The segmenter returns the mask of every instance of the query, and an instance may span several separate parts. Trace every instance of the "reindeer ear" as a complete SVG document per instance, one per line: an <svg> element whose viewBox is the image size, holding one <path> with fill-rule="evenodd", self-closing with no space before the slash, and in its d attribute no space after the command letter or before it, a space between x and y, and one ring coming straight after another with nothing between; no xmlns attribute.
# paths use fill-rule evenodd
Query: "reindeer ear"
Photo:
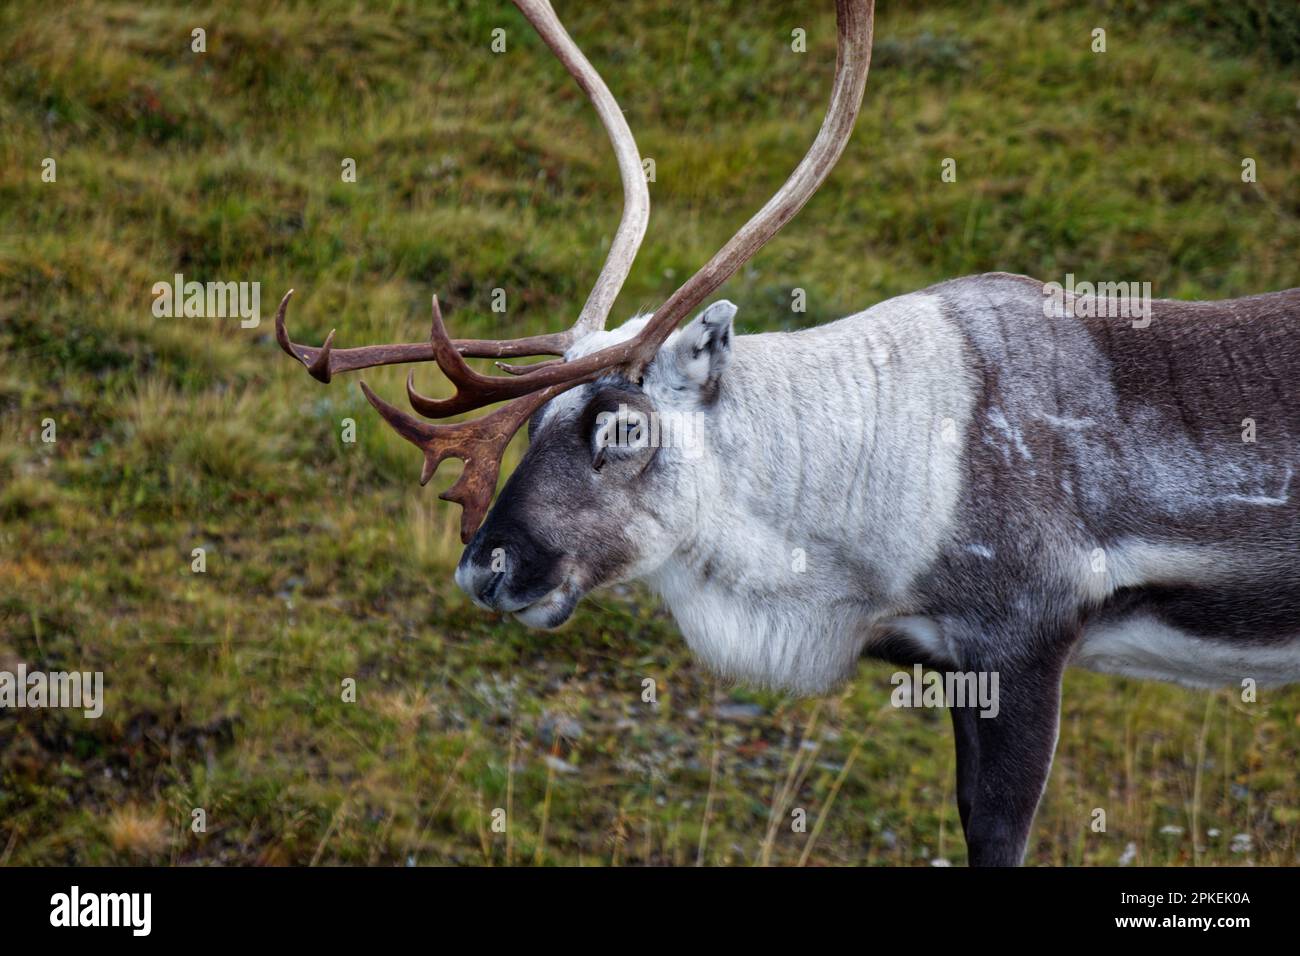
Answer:
<svg viewBox="0 0 1300 956"><path fill-rule="evenodd" d="M694 387L707 394L715 388L732 354L733 320L738 308L729 300L721 300L710 305L676 335L668 347L671 352L669 366L673 386L679 388Z"/></svg>

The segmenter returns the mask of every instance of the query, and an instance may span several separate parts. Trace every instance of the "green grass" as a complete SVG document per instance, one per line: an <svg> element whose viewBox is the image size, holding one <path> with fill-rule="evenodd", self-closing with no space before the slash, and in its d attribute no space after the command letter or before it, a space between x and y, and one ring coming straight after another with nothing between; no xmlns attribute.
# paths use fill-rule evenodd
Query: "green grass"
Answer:
<svg viewBox="0 0 1300 956"><path fill-rule="evenodd" d="M508 3L323 3L197 6L15 2L0 11L0 665L104 670L109 704L98 722L60 711L0 711L0 863L796 863L820 823L808 864L913 864L966 858L954 804L951 732L944 714L890 708L889 666L865 663L844 693L818 704L721 685L691 661L671 621L637 588L595 595L562 633L536 634L476 611L452 586L457 511L417 486L418 456L370 412L350 379L323 389L277 351L269 325L243 331L234 320L153 318L149 288L170 277L261 282L263 314L295 286L294 335L312 344L337 325L340 345L420 336L436 290L456 331L522 334L561 326L580 306L619 215L616 171L590 107ZM1300 85L1296 12L1289 4L1115 3L1087 11L1063 0L1009 4L883 4L876 60L854 141L824 190L726 289L748 331L820 322L947 277L988 270L1149 281L1161 297L1225 297L1300 285ZM656 174L650 234L615 312L655 306L779 186L814 133L826 98L834 39L830 3L577 3L557 8L619 97ZM1028 854L1036 864L1115 864L1132 843L1137 863L1300 863L1300 690L1263 691L1259 702L1078 673L1067 678L1060 750ZM398 397L404 370L367 373L382 393ZM789 51L792 28L807 29L809 55ZM1259 183L1240 182L1241 158L1257 159ZM488 51L494 27L508 29L508 53ZM958 183L939 182L942 158L958 160ZM207 28L207 54L189 52L193 27ZM1093 27L1107 28L1107 54L1089 52ZM808 312L790 314L791 288L807 290ZM504 318L488 308L495 287L508 290ZM357 160L358 182L340 182L342 158ZM807 810L807 834L791 831L792 809ZM57 160L57 182L41 182L42 158ZM206 810L207 832L190 831L191 809ZM57 422L57 444L39 440L44 418ZM196 547L207 549L207 573L189 570ZM357 443L339 440L345 417L357 421ZM492 830L493 809L508 808L506 833ZM1107 810L1107 832L1091 832L1094 808ZM356 703L340 699L344 679L357 681ZM645 679L656 681L658 704L642 702Z"/></svg>

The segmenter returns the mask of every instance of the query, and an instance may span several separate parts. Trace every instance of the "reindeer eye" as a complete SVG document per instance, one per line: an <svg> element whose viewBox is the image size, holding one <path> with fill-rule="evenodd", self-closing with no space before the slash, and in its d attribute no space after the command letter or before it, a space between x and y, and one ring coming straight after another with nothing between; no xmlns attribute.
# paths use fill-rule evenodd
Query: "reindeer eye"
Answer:
<svg viewBox="0 0 1300 956"><path fill-rule="evenodd" d="M592 444L592 469L599 472L606 462L609 444L614 440L612 433L616 427L616 422L610 419L598 419L597 424L592 434L591 440Z"/></svg>
<svg viewBox="0 0 1300 956"><path fill-rule="evenodd" d="M651 431L647 412L631 402L626 390L609 389L607 393L596 395L579 421L579 434L585 434L589 447L593 471L599 472L607 464L612 462L617 465L643 457L642 451L648 444Z"/></svg>
<svg viewBox="0 0 1300 956"><path fill-rule="evenodd" d="M596 417L594 427L591 432L590 440L592 449L592 469L599 472L606 462L608 446L613 440L613 434L617 424L616 418L610 412L601 412Z"/></svg>

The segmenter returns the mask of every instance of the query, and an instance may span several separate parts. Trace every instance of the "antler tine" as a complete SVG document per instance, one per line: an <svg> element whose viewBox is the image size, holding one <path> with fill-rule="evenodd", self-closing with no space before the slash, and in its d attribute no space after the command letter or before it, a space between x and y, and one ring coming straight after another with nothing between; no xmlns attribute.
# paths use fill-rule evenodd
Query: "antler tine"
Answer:
<svg viewBox="0 0 1300 956"><path fill-rule="evenodd" d="M360 387L368 401L400 435L421 449L425 457L420 480L421 485L427 484L442 461L451 456L464 462L463 473L439 498L462 505L461 534L462 543L467 543L483 520L496 487L502 458L507 445L519 428L539 407L564 390L566 386L555 386L518 399L481 418L450 424L432 424L419 421L379 397L361 380Z"/></svg>
<svg viewBox="0 0 1300 956"><path fill-rule="evenodd" d="M428 418L445 418L536 390L535 386L523 380L482 374L469 367L455 343L447 334L437 295L431 301L431 329L429 345L436 363L445 376L457 386L456 394L449 399L434 399L418 393L414 387L414 372L407 376L407 392L412 408ZM565 379L570 387L595 375ZM522 376L528 367L509 366L513 374Z"/></svg>
<svg viewBox="0 0 1300 956"><path fill-rule="evenodd" d="M407 391L412 407L427 417L444 418L480 407L493 401L493 377L481 375L470 368L447 334L438 299L434 294L431 303L431 324L430 343L436 363L445 376L456 385L457 392L451 399L437 400L422 395L414 390L414 371L407 376Z"/></svg>
<svg viewBox="0 0 1300 956"><path fill-rule="evenodd" d="M282 350L305 365L311 375L322 383L328 383L331 377L330 360L334 335L336 330L331 330L322 346L318 348L298 345L292 342L288 335L285 323L285 316L289 302L295 290L291 289L286 292L277 308L275 319L276 338Z"/></svg>

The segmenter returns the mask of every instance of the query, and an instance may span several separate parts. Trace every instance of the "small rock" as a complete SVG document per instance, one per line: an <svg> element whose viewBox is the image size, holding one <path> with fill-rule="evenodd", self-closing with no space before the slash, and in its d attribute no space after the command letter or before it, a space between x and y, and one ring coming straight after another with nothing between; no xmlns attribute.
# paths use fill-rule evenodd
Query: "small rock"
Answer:
<svg viewBox="0 0 1300 956"><path fill-rule="evenodd" d="M543 758L548 767L558 773L571 774L578 773L578 768L564 760L553 755L548 754Z"/></svg>
<svg viewBox="0 0 1300 956"><path fill-rule="evenodd" d="M543 743L549 745L553 743L557 737L571 741L578 740L583 735L583 729L581 723L573 717L563 714L558 714L547 711L543 715L538 727L538 734Z"/></svg>
<svg viewBox="0 0 1300 956"><path fill-rule="evenodd" d="M715 716L721 720L728 720L743 721L761 718L765 715L764 709L758 705L752 704L729 703L718 705L715 709Z"/></svg>

